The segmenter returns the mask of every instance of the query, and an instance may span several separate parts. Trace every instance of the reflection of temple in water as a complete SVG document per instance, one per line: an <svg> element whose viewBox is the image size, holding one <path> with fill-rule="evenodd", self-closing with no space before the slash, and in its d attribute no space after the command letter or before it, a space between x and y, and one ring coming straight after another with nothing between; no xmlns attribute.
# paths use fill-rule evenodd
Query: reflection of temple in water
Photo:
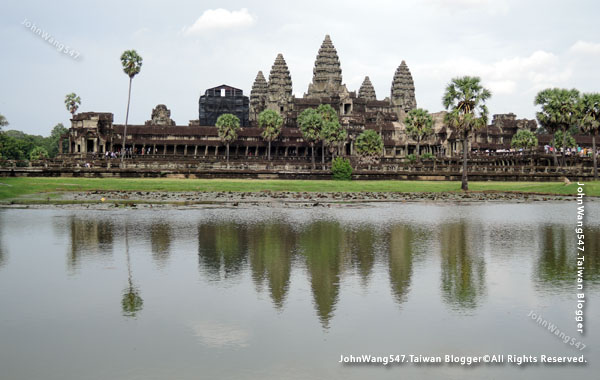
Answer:
<svg viewBox="0 0 600 380"><path fill-rule="evenodd" d="M310 277L311 287L313 291L314 303L318 315L323 327L327 328L333 315L339 294L340 282L340 275L343 255L340 249L343 232L339 222L318 221L304 227L300 233L299 242L299 251L305 257L307 267Z"/></svg>
<svg viewBox="0 0 600 380"><path fill-rule="evenodd" d="M401 303L405 302L410 288L412 272L413 256L413 246L415 243L415 235L414 230L409 224L401 224L392 226L389 232L389 246L388 251L389 271L390 283L392 292L397 302Z"/></svg>
<svg viewBox="0 0 600 380"><path fill-rule="evenodd" d="M244 225L234 222L220 222L216 223L199 224L198 228L198 248L200 268L204 270L212 280L221 280L233 277L240 273L246 260L245 256L247 243L246 229Z"/></svg>
<svg viewBox="0 0 600 380"><path fill-rule="evenodd" d="M84 218L75 216L72 216L69 221L69 228L71 243L67 262L69 269L75 269L79 267L82 259L94 259L111 256L113 251L114 229L113 223L108 219L101 219L97 217Z"/></svg>
<svg viewBox="0 0 600 380"><path fill-rule="evenodd" d="M159 222L151 224L150 229L150 240L153 260L160 266L164 266L169 257L172 237L172 230L169 224Z"/></svg>
<svg viewBox="0 0 600 380"><path fill-rule="evenodd" d="M538 262L535 271L535 277L538 284L544 287L550 287L554 289L572 290L577 276L577 246L573 229L563 225L544 225L539 228L539 251ZM584 280L594 284L600 283L600 228L584 228L585 251Z"/></svg>
<svg viewBox="0 0 600 380"><path fill-rule="evenodd" d="M281 309L284 303L289 287L292 255L296 244L296 236L291 228L290 224L276 223L263 223L254 225L248 227L248 249L251 269L253 279L258 289L261 289L265 281L269 289L272 300L276 308Z"/></svg>
<svg viewBox="0 0 600 380"><path fill-rule="evenodd" d="M482 234L471 230L475 227L470 225L463 221L447 223L440 226L441 263L442 267L441 276L441 286L444 300L451 305L463 309L469 309L477 307L485 291L485 261L480 251L475 248L476 238Z"/></svg>

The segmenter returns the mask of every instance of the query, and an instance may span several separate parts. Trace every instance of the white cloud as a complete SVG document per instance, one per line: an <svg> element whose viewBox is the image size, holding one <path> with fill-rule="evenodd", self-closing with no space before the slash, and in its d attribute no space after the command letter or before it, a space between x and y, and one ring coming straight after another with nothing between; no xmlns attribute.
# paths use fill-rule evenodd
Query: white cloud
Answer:
<svg viewBox="0 0 600 380"><path fill-rule="evenodd" d="M595 43L578 40L575 44L570 47L570 52L574 53L594 55L599 55L600 53L600 43Z"/></svg>
<svg viewBox="0 0 600 380"><path fill-rule="evenodd" d="M435 8L439 8L452 11L453 12L458 12L474 10L482 10L492 14L504 14L508 12L510 8L506 0L426 0L426 3L430 4Z"/></svg>
<svg viewBox="0 0 600 380"><path fill-rule="evenodd" d="M534 52L529 56L504 59L494 62L482 62L472 58L462 57L433 64L420 65L415 67L415 74L428 75L440 81L448 81L451 77L467 75L480 76L483 83L491 89L493 93L506 95L515 94L518 90L525 91L531 91L544 87L559 86L570 78L572 73L570 67L564 65L559 57L549 52L539 50Z"/></svg>
<svg viewBox="0 0 600 380"><path fill-rule="evenodd" d="M201 34L213 30L237 29L252 26L255 22L255 18L250 14L246 8L243 8L238 11L231 11L220 8L216 9L210 9L203 12L203 13L192 26L183 28L184 35Z"/></svg>

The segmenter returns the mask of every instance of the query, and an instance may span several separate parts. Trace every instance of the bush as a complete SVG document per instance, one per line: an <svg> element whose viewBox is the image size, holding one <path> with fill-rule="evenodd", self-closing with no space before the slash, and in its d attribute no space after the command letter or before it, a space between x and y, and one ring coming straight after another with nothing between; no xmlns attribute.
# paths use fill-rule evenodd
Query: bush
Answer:
<svg viewBox="0 0 600 380"><path fill-rule="evenodd" d="M407 156L408 160L412 163L416 162L416 155L414 154L410 154L408 155Z"/></svg>
<svg viewBox="0 0 600 380"><path fill-rule="evenodd" d="M341 157L336 157L332 163L332 175L334 180L351 180L352 171L352 167L349 160L345 159Z"/></svg>
<svg viewBox="0 0 600 380"><path fill-rule="evenodd" d="M428 153L423 153L421 156L422 159L433 159L434 157L435 156L431 153L427 152Z"/></svg>

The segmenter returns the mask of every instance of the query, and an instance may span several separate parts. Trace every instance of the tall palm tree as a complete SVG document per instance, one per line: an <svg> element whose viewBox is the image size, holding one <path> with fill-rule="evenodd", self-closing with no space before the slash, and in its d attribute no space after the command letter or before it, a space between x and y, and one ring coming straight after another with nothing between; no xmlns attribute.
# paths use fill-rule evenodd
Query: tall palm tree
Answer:
<svg viewBox="0 0 600 380"><path fill-rule="evenodd" d="M312 170L316 170L314 149L315 142L319 140L321 135L321 131L323 123L323 119L320 113L316 109L312 108L308 108L303 111L299 114L297 121L304 140L310 144L312 157L311 155Z"/></svg>
<svg viewBox="0 0 600 380"><path fill-rule="evenodd" d="M406 131L407 135L417 142L416 151L417 155L417 159L420 159L420 142L430 136L433 132L433 119L426 109L417 108L409 111L404 121L406 126Z"/></svg>
<svg viewBox="0 0 600 380"><path fill-rule="evenodd" d="M578 114L579 92L575 89L570 90L566 89L553 88L540 91L536 96L533 104L541 106L542 110L536 113L536 116L541 125L550 133L554 135L557 131L561 130L563 138L562 144L563 148L562 157L562 165L565 165L565 151L567 131L573 126L577 124L579 118ZM556 148L553 149L554 164L558 167L558 162L556 154ZM554 147L559 146L555 142Z"/></svg>
<svg viewBox="0 0 600 380"><path fill-rule="evenodd" d="M462 77L453 78L446 88L442 101L444 106L449 112L446 116L446 121L450 127L455 128L458 132L462 134L463 146L463 168L461 189L466 192L468 188L467 168L469 135L472 131L479 128L484 127L487 123L488 109L484 102L491 97L491 92L482 86L479 77L464 76Z"/></svg>
<svg viewBox="0 0 600 380"><path fill-rule="evenodd" d="M216 125L218 129L218 134L220 138L226 145L226 156L227 168L229 168L229 146L231 142L237 139L237 133L240 128L240 119L236 116L232 114L222 114L217 118Z"/></svg>
<svg viewBox="0 0 600 380"><path fill-rule="evenodd" d="M268 143L268 160L271 161L271 143L280 135L283 122L283 119L278 112L273 110L268 109L261 112L258 117L258 122L260 127L263 128L262 136Z"/></svg>
<svg viewBox="0 0 600 380"><path fill-rule="evenodd" d="M64 102L67 110L74 116L75 112L78 110L79 106L81 103L81 98L74 93L71 93L66 95L65 100Z"/></svg>
<svg viewBox="0 0 600 380"><path fill-rule="evenodd" d="M581 116L580 124L582 131L591 135L592 137L592 146L593 166L594 180L598 179L597 157L596 150L596 137L598 133L600 125L600 93L588 93L582 95L580 102L580 118Z"/></svg>
<svg viewBox="0 0 600 380"><path fill-rule="evenodd" d="M125 151L125 147L127 132L128 118L130 103L132 81L135 76L141 71L142 61L142 57L138 55L135 50L128 50L122 53L120 60L122 65L123 70L129 77L129 83L128 98L126 116L125 125L124 127L121 160L122 165L124 161Z"/></svg>

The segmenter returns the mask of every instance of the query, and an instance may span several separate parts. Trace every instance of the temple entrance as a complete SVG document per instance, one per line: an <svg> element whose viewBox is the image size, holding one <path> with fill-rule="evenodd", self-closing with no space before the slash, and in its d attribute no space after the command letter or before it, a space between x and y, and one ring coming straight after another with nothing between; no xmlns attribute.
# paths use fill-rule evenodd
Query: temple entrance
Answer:
<svg viewBox="0 0 600 380"><path fill-rule="evenodd" d="M92 139L88 139L87 142L86 148L86 152L94 152L94 140Z"/></svg>

